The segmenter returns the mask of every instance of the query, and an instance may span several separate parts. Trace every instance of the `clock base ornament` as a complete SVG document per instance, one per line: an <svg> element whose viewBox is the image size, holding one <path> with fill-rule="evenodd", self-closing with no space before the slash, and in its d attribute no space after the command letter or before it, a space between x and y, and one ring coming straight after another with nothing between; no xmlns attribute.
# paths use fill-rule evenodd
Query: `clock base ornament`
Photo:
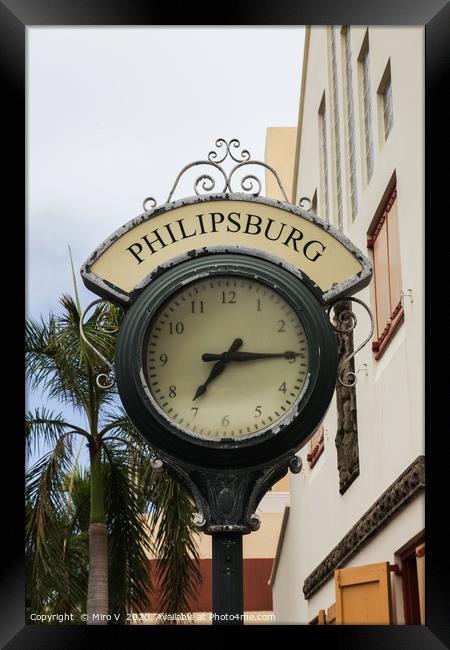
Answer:
<svg viewBox="0 0 450 650"><path fill-rule="evenodd" d="M300 473L302 466L301 458L293 454L287 454L266 465L258 467L219 469L221 470L201 468L185 462L181 464L164 456L155 457L154 466L159 469L165 469L169 475L183 485L195 500L197 511L194 522L199 531L211 535L230 532L247 534L260 528L260 520L256 513L258 504L269 489L287 474L289 469L294 473Z"/></svg>

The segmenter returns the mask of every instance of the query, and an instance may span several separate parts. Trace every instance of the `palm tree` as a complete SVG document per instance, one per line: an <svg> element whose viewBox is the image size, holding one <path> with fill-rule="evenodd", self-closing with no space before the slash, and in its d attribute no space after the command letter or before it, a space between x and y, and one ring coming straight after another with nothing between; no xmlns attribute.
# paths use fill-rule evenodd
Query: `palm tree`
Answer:
<svg viewBox="0 0 450 650"><path fill-rule="evenodd" d="M166 475L157 475L151 465L152 452L117 404L117 394L113 387L101 388L95 383L98 372L104 369L91 348L92 344L108 361L112 362L121 315L120 309L108 303L99 304L83 327L88 343L80 336L81 309L75 285L76 300L66 294L61 298L62 314L37 321L32 319L26 322L26 373L31 390L41 389L50 397L84 415L86 424L82 426L42 407L26 414L26 437L28 450L39 449L43 443L51 449L32 466L27 475L27 541L29 605L35 613L50 608L79 612L83 609L83 596L86 592L86 555L83 550L88 545L87 621L91 624L104 624L110 612L120 615L116 622L124 623L123 615L131 609L141 610L147 605L150 580L148 554L156 549L161 557L158 570L165 579L159 580L162 601L174 611L189 611L189 599L195 592L200 581L197 550L192 522L194 507L188 495ZM67 498L67 481L74 471L74 441L80 437L88 447L89 464L83 481L89 480L89 522L86 531L86 505L87 491L83 503L74 501L73 482L71 497ZM148 526L148 513L153 515L152 525ZM171 548L171 557L167 558L166 548ZM78 476L76 487L82 486Z"/></svg>

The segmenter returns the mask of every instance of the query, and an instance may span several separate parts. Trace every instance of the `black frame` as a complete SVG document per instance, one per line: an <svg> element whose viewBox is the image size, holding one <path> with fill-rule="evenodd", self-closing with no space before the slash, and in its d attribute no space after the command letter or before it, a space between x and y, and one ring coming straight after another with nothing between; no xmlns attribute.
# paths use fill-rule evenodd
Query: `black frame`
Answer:
<svg viewBox="0 0 450 650"><path fill-rule="evenodd" d="M194 258L168 269L147 287L128 310L120 329L116 353L116 380L121 400L130 418L152 447L176 459L203 467L250 467L264 464L290 451L294 452L309 439L323 418L331 401L336 383L338 360L336 338L325 310L311 290L294 275L273 262L247 254L215 254L211 264L211 257ZM277 434L272 430L238 442L213 442L191 436L172 424L157 411L149 399L144 379L143 361L146 334L155 316L165 302L182 288L199 279L224 275L250 278L265 284L280 294L296 312L304 326L309 346L309 381L296 408L297 412L292 419L284 416L285 422L277 421Z"/></svg>
<svg viewBox="0 0 450 650"><path fill-rule="evenodd" d="M291 0L274 3L227 5L226 25L352 24L419 25L425 26L425 92L426 114L425 178L427 215L444 214L445 187L449 184L447 166L437 163L447 155L448 105L444 99L449 57L448 26L450 19L450 9L446 0L429 0L425 2L394 0L388 3L360 2L356 4L348 0L297 3ZM426 337L426 389L427 419L426 460L427 472L426 511L427 519L426 626L303 626L292 629L296 642L317 642L318 629L337 650L384 649L407 650L442 649L444 643L450 646L450 624L448 612L450 593L447 567L448 545L441 505L442 495L447 493L448 457L442 450L442 405L448 402L447 382L430 382L433 359L441 358L445 339L442 335ZM45 0L4 0L0 7L0 61L2 81L5 136L9 136L6 157L10 177L7 191L2 197L8 215L17 215L19 198L24 190L25 146L24 118L25 66L25 27L39 25L169 25L174 16L173 5L116 0L91 2L86 0L50 2ZM4 518L9 533L3 537L1 640L9 648L63 648L69 650L101 643L114 643L122 633L126 642L141 640L148 642L149 631L143 626L118 627L24 626L24 558L23 543L24 513L23 448L15 435L4 436L8 466L14 468L9 477L8 498L3 500ZM442 254L441 225L431 228L429 220L425 235L427 255L426 296L428 309L425 316L428 333L435 332L437 305L431 298L441 276L438 262L447 257ZM185 641L207 639L213 628L200 626L185 626L150 630L153 640L158 633ZM23 342L20 327L12 327L7 333L9 346L15 359L21 358ZM8 306L13 303L10 313L23 314L22 286L8 293ZM23 395L22 374L11 370L8 377L9 394ZM25 239L24 222L20 217L13 220L11 227L15 232L11 239L13 248ZM177 25L192 24L192 6L185 4L190 13L183 14L181 7L177 12ZM210 18L209 8L197 3L195 15L198 24ZM239 633L258 637L258 630L252 626L239 627ZM279 641L279 627L264 626L265 639L274 634ZM20 270L8 286L21 279Z"/></svg>

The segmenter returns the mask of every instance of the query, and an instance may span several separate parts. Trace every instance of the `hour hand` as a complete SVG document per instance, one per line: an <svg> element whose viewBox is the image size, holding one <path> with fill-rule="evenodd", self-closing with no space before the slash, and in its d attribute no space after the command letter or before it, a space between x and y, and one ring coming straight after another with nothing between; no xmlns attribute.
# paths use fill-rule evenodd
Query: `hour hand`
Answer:
<svg viewBox="0 0 450 650"><path fill-rule="evenodd" d="M219 360L213 367L205 382L203 384L199 385L193 398L193 402L199 397L206 392L208 384L212 381L219 375L222 373L226 366L227 362L224 360Z"/></svg>
<svg viewBox="0 0 450 650"><path fill-rule="evenodd" d="M223 372L228 362L228 360L225 356L221 355L217 355L216 363L211 370L205 382L198 387L194 396L192 401L194 401L199 397L206 392L207 387L211 381L212 381L219 375ZM237 350L243 345L242 339L238 338L234 340L229 349L224 355L235 352Z"/></svg>

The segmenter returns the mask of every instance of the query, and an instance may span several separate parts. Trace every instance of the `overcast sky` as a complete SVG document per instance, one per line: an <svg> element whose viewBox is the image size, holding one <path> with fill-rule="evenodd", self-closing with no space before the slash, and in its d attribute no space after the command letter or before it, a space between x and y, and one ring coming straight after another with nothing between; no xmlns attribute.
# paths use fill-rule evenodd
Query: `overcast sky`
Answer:
<svg viewBox="0 0 450 650"><path fill-rule="evenodd" d="M188 162L206 157L217 138L238 138L254 159L264 160L265 132L268 126L296 126L297 121L304 34L304 27L234 28L48 28L27 28L27 202L27 312L35 317L58 309L58 299L65 292L73 293L68 251L70 244L77 271L93 250L117 228L142 212L142 200L149 195L164 203L178 172ZM83 288L81 295L84 307L97 297ZM34 396L29 401L29 408L44 402ZM186 188L185 194L193 195L192 189Z"/></svg>
<svg viewBox="0 0 450 650"><path fill-rule="evenodd" d="M58 297L72 288L67 246L71 246L77 270L92 251L118 227L142 212L142 199L151 194L161 203L165 201L178 171L188 162L206 157L218 137L237 137L256 159L264 160L265 131L268 126L295 126L297 121L304 28L28 28L28 193L27 308L34 316L56 309ZM83 302L96 298L86 291Z"/></svg>

